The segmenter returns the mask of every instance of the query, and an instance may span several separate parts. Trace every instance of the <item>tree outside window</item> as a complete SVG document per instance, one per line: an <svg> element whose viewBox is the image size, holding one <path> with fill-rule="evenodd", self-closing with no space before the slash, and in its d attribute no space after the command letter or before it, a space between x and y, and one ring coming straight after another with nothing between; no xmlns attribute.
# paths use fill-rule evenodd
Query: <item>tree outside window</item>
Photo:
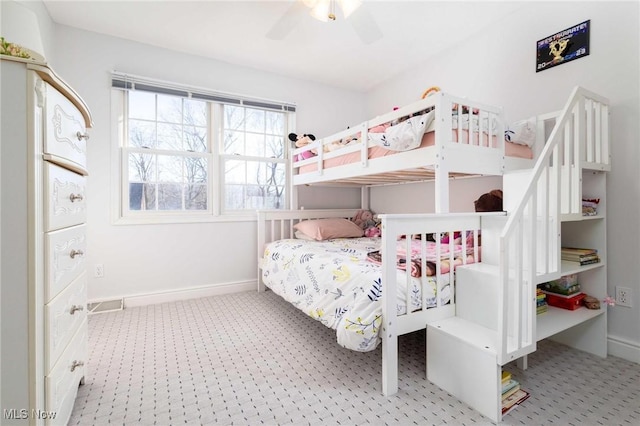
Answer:
<svg viewBox="0 0 640 426"><path fill-rule="evenodd" d="M286 137L288 113L240 105L230 105L145 91L127 91L124 96L126 107L126 133L123 156L127 184L124 207L128 212L204 212L215 213L213 197L219 197L222 214L261 208L286 208ZM221 173L213 169L215 153L219 156ZM218 119L214 117L218 112L223 116ZM218 129L214 129L212 123L218 123ZM222 136L217 142L214 134Z"/></svg>

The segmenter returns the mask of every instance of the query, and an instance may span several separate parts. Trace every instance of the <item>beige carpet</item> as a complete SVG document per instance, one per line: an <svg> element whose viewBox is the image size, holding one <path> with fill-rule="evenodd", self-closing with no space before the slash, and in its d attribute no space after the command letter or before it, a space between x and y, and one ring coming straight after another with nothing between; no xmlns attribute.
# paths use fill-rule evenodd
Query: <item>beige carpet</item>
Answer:
<svg viewBox="0 0 640 426"><path fill-rule="evenodd" d="M334 332L300 312L271 292L249 292L128 309L89 316L89 357L87 382L80 389L69 425L123 424L128 425L239 425L274 424L353 425L369 424L410 425L469 425L490 424L489 420L425 379L425 332L418 332L400 337L400 392L385 398L381 393L381 349L367 353L354 352L337 346ZM537 352L529 357L529 369L524 372L511 365L506 367L532 396L503 419L505 425L640 425L640 365L612 357L602 359L552 342L542 341Z"/></svg>

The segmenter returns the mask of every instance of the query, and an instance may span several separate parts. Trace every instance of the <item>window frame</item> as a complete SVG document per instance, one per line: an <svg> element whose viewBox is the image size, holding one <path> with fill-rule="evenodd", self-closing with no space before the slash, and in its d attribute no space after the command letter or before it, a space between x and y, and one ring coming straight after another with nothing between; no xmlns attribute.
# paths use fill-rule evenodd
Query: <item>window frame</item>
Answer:
<svg viewBox="0 0 640 426"><path fill-rule="evenodd" d="M295 126L295 105L288 103L284 104L271 101L242 98L198 88L196 93L191 92L192 88L149 79L114 73L111 91L111 118L112 134L117 135L111 145L112 171L112 190L111 199L113 224L147 224L256 221L256 209L226 210L225 205L224 171L222 167L225 159L230 157L250 161L269 163L273 160L285 164L285 192L283 209L289 209L292 200L291 171L289 165L291 147L286 136ZM207 151L194 153L189 152L151 149L127 146L129 120L127 94L131 90L136 90L136 85L143 86L142 90L153 93L194 99L207 102ZM208 163L207 192L207 210L144 210L138 211L129 209L129 153L134 152L148 152L152 155L173 154L183 157L195 156L207 158ZM268 157L238 156L224 153L223 111L225 103L240 107L279 112L284 114L284 125L283 134L284 158L272 159Z"/></svg>

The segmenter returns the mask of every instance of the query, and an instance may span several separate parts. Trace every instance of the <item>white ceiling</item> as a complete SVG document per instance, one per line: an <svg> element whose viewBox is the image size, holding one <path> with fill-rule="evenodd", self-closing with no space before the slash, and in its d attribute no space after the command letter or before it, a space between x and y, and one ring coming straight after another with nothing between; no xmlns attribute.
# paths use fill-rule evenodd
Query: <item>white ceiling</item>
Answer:
<svg viewBox="0 0 640 426"><path fill-rule="evenodd" d="M338 16L337 21L323 23L304 14L283 40L273 40L266 37L267 33L292 5L294 0L223 1L155 0L130 1L62 0L43 0L51 16L56 23L201 56L352 90L366 91L415 64L424 62L432 55L460 42L487 27L495 24L523 6L524 2L450 1L390 1L365 0L363 6L384 33L382 38L370 44L363 43L356 33L350 21Z"/></svg>

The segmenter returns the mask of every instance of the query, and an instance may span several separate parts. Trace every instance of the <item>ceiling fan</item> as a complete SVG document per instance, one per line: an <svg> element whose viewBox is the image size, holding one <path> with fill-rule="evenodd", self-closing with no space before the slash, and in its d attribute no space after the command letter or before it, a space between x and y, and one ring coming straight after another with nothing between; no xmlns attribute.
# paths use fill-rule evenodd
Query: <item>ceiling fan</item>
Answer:
<svg viewBox="0 0 640 426"><path fill-rule="evenodd" d="M382 32L367 9L362 7L363 0L296 0L286 11L266 34L267 38L275 40L282 40L289 34L294 27L300 23L307 14L321 21L326 22L336 21L337 17L336 11L340 10L343 18L348 20L363 43L370 44L374 42L382 37Z"/></svg>

